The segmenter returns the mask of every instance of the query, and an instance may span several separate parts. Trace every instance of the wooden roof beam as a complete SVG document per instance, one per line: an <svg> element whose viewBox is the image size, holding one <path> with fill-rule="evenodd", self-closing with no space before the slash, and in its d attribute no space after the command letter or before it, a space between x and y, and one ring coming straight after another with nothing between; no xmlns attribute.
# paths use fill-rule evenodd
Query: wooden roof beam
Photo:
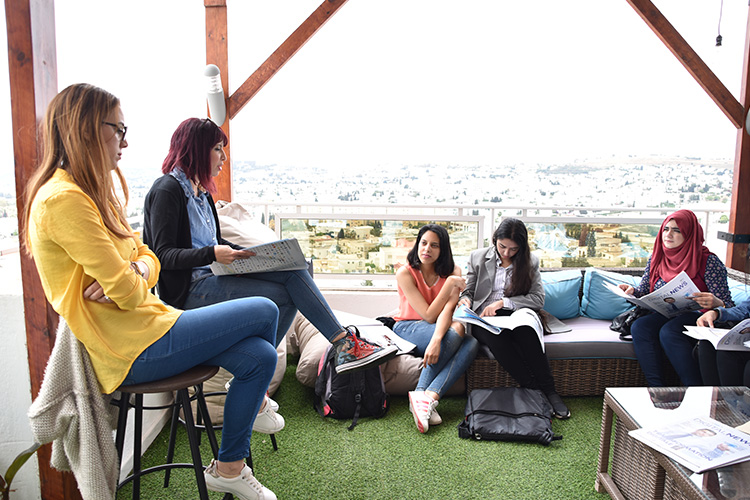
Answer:
<svg viewBox="0 0 750 500"><path fill-rule="evenodd" d="M325 0L266 60L231 96L228 103L228 119L234 118L239 112L287 62L290 58L294 56L309 39L345 4L348 0Z"/></svg>
<svg viewBox="0 0 750 500"><path fill-rule="evenodd" d="M739 129L744 127L745 112L743 107L705 63L650 0L626 0L666 46L672 52L729 119L735 127Z"/></svg>

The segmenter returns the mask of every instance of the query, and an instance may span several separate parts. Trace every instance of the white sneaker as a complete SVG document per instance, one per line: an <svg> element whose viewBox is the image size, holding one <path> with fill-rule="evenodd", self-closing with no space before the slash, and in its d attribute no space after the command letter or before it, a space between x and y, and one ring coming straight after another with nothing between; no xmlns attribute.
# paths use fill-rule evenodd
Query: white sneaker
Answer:
<svg viewBox="0 0 750 500"><path fill-rule="evenodd" d="M443 422L441 417L435 409L438 403L438 401L436 401L429 419L429 425L432 426L440 425Z"/></svg>
<svg viewBox="0 0 750 500"><path fill-rule="evenodd" d="M245 465L238 476L233 478L227 478L223 477L218 473L216 461L212 460L210 465L205 469L204 474L207 488L212 491L224 493L230 493L240 500L277 500L276 495L270 490L262 485L254 476L252 470L249 466Z"/></svg>
<svg viewBox="0 0 750 500"><path fill-rule="evenodd" d="M268 434L274 434L284 428L285 424L284 418L273 410L272 405L266 401L265 406L257 415L253 425L253 431Z"/></svg>
<svg viewBox="0 0 750 500"><path fill-rule="evenodd" d="M419 431L422 433L426 433L428 431L430 423L430 418L438 402L428 395L423 391L411 391L408 393L409 399L410 411L412 412L414 419Z"/></svg>
<svg viewBox="0 0 750 500"><path fill-rule="evenodd" d="M431 414L429 418L429 425L434 426L442 424L443 422L441 417L436 410L437 404L438 406L438 401L436 401ZM412 412L411 399L409 405L409 411Z"/></svg>
<svg viewBox="0 0 750 500"><path fill-rule="evenodd" d="M266 394L265 398L267 402L273 410L274 412L278 412L279 410L279 405L276 401L271 398Z"/></svg>

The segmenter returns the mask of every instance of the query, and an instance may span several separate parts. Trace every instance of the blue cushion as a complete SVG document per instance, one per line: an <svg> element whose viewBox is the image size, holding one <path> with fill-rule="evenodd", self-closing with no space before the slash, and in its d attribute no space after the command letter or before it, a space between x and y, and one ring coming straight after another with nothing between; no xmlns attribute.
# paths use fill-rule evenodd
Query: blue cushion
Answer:
<svg viewBox="0 0 750 500"><path fill-rule="evenodd" d="M642 276L634 276L591 268L587 268L585 272L583 287L583 296L581 302L581 315L587 317L595 319L610 320L633 307L631 303L606 288L603 283L607 281L616 285L623 283L636 287L640 282Z"/></svg>
<svg viewBox="0 0 750 500"><path fill-rule="evenodd" d="M559 319L567 319L579 316L579 293L582 277L580 270L571 270L569 271L561 271L541 272L541 276L545 293L545 301L544 310Z"/></svg>
<svg viewBox="0 0 750 500"><path fill-rule="evenodd" d="M750 299L750 286L738 281L728 277L728 283L730 292L735 305L738 305L744 301Z"/></svg>

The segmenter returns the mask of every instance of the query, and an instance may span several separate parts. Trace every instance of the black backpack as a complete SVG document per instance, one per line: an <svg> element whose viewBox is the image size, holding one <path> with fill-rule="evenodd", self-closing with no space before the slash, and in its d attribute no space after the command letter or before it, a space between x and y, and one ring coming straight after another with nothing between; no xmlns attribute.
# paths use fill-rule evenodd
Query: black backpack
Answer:
<svg viewBox="0 0 750 500"><path fill-rule="evenodd" d="M333 361L337 351L330 344L320 360L315 387L315 394L314 407L322 417L327 416L338 419L353 419L347 430L352 430L356 425L359 418L368 416L379 418L385 415L389 408L389 397L385 390L383 379L379 366L357 371L350 371L342 373L336 373Z"/></svg>

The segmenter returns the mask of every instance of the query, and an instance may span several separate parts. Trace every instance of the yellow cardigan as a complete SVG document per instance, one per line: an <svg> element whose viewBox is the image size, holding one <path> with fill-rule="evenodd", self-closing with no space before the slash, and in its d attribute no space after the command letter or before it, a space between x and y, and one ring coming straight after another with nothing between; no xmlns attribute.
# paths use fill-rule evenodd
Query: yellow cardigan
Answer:
<svg viewBox="0 0 750 500"><path fill-rule="evenodd" d="M86 347L102 391L110 394L122 383L136 358L149 346L164 335L173 325L182 312L163 303L149 291L157 282L160 266L158 259L138 237L124 239L111 233L105 226L96 205L77 185L66 171L58 169L51 179L40 188L32 203L28 230L30 245L46 297L54 308L67 322L74 334ZM83 299L83 291L96 280L113 303L101 303ZM139 259L147 264L150 272L148 283L132 270L130 263Z"/></svg>

